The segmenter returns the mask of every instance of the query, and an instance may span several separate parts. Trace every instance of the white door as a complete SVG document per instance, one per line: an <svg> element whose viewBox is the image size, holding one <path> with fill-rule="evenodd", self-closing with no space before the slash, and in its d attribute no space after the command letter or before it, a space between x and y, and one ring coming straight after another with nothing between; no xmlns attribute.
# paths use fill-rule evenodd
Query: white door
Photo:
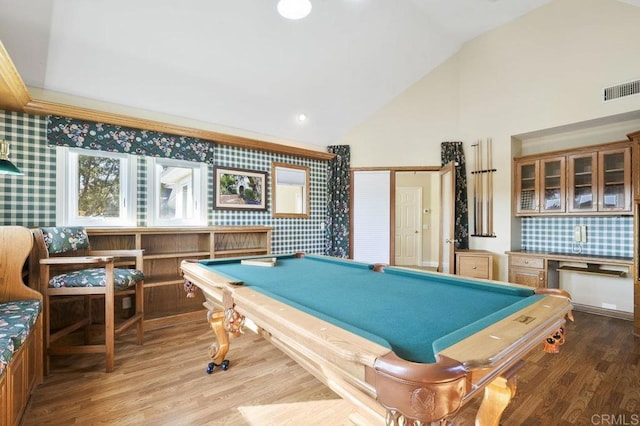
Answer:
<svg viewBox="0 0 640 426"><path fill-rule="evenodd" d="M353 222L352 226L353 232L353 260L371 263L383 263L388 264L390 259L390 212L390 195L391 179L390 170L384 171L354 171L353 176Z"/></svg>
<svg viewBox="0 0 640 426"><path fill-rule="evenodd" d="M395 237L395 265L420 266L422 262L422 188L416 187L400 187L396 189L396 211L395 218L396 222Z"/></svg>
<svg viewBox="0 0 640 426"><path fill-rule="evenodd" d="M440 219L439 262L438 272L455 274L455 253L454 249L455 237L454 231L455 229L455 164L452 162L441 168L440 173L440 192L441 214Z"/></svg>

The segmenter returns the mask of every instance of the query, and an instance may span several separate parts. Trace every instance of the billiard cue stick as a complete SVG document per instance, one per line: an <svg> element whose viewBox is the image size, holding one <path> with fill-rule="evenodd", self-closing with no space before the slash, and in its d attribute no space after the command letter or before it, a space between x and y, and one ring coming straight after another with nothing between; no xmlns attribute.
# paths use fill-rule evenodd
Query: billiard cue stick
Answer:
<svg viewBox="0 0 640 426"><path fill-rule="evenodd" d="M473 179L473 187L474 195L473 193L474 216L474 221L473 219L474 226L474 230L473 235L477 235L478 226L477 211L477 192L478 188L477 179L478 179L477 172L477 152L478 152L477 148L478 144L477 143L472 145L474 149L474 168L472 171Z"/></svg>
<svg viewBox="0 0 640 426"><path fill-rule="evenodd" d="M487 142L487 174L488 172L487 181L488 190L487 211L487 232L489 236L493 236L493 181L492 152L492 139L488 137Z"/></svg>
<svg viewBox="0 0 640 426"><path fill-rule="evenodd" d="M478 182L479 187L478 192L479 192L478 209L478 235L484 235L484 219L483 206L484 200L483 175L482 164L483 166L482 155L482 138L478 142L478 157L479 163L477 172L479 177Z"/></svg>

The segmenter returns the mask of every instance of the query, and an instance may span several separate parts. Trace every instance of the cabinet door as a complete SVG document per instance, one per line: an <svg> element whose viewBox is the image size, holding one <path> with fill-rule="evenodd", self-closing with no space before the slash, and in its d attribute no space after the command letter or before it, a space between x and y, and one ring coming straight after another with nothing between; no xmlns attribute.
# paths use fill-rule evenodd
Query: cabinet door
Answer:
<svg viewBox="0 0 640 426"><path fill-rule="evenodd" d="M516 192L515 196L516 204L516 214L526 214L537 213L540 211L539 206L539 161L535 160L534 161L520 162L516 163Z"/></svg>
<svg viewBox="0 0 640 426"><path fill-rule="evenodd" d="M561 213L565 212L566 189L565 176L565 157L554 157L556 158L540 159L541 184L540 193L541 198L540 209L540 213Z"/></svg>
<svg viewBox="0 0 640 426"><path fill-rule="evenodd" d="M517 284L525 285L533 287L538 287L542 288L546 287L546 282L544 270L533 269L516 267L509 267L509 282Z"/></svg>
<svg viewBox="0 0 640 426"><path fill-rule="evenodd" d="M570 212L592 212L597 211L597 175L596 171L597 163L597 152L592 153L578 154L568 156L568 206L567 210Z"/></svg>
<svg viewBox="0 0 640 426"><path fill-rule="evenodd" d="M632 147L632 184L634 195L634 199L636 202L640 201L640 132L637 132L637 136L634 136Z"/></svg>
<svg viewBox="0 0 640 426"><path fill-rule="evenodd" d="M629 147L612 150L598 152L599 176L598 205L599 211L631 211L631 151Z"/></svg>

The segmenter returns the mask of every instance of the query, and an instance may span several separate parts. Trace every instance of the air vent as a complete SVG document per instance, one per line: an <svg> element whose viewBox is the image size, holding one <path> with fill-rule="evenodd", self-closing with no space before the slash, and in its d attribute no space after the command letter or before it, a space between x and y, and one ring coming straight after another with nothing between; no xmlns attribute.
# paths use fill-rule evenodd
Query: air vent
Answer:
<svg viewBox="0 0 640 426"><path fill-rule="evenodd" d="M605 88L604 87L603 94L603 98L604 102L628 96L635 95L640 93L640 80L628 82Z"/></svg>

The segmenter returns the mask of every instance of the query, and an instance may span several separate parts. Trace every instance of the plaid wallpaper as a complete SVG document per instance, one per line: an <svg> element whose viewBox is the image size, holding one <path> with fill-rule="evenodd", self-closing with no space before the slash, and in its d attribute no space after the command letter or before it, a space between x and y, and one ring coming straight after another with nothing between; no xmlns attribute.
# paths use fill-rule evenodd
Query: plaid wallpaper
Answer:
<svg viewBox="0 0 640 426"><path fill-rule="evenodd" d="M209 214L207 224L219 226L249 226L253 225L272 226L272 250L274 254L296 251L318 254L322 254L324 249L324 221L326 213L326 182L327 162L220 145L216 145L214 152L215 165L267 172L267 211L213 210L213 166L209 166L208 179L211 186L208 197ZM23 176L0 176L0 195L3 201L0 211L1 225L42 226L55 226L56 206L56 154L55 148L46 146L47 117L38 116L0 110L0 138L10 141L10 159L23 172ZM310 170L310 197L311 217L307 219L271 218L270 202L271 194L271 161L308 166ZM138 180L137 185L138 201L137 216L138 226L146 226L147 202L147 177L146 162L140 156L132 156L138 163Z"/></svg>
<svg viewBox="0 0 640 426"><path fill-rule="evenodd" d="M10 143L9 159L23 172L23 176L16 176L6 175L0 176L0 196L3 202L1 208L1 225L19 225L28 227L41 226L55 226L56 204L55 178L56 176L55 149L46 146L46 117L30 115L13 112L5 112L0 110L0 137Z"/></svg>
<svg viewBox="0 0 640 426"><path fill-rule="evenodd" d="M633 216L600 216L588 217L522 217L521 249L568 253L579 253L580 248L582 254L598 256L610 256L633 257ZM587 242L580 245L574 242L574 236L573 232L576 225L585 225L587 229Z"/></svg>
<svg viewBox="0 0 640 426"><path fill-rule="evenodd" d="M267 211L249 211L213 210L213 194L210 195L210 210L213 216L211 222L221 226L244 225L265 225L273 227L272 236L272 250L274 254L296 251L302 251L315 254L322 254L324 250L324 223L326 212L327 162L296 157L285 155L253 151L242 148L217 145L214 154L215 164L219 166L248 169L254 171L267 172ZM309 219L291 218L271 218L271 172L270 168L273 161L306 166L310 167L310 199L311 215ZM213 172L211 168L209 180L213 180Z"/></svg>

